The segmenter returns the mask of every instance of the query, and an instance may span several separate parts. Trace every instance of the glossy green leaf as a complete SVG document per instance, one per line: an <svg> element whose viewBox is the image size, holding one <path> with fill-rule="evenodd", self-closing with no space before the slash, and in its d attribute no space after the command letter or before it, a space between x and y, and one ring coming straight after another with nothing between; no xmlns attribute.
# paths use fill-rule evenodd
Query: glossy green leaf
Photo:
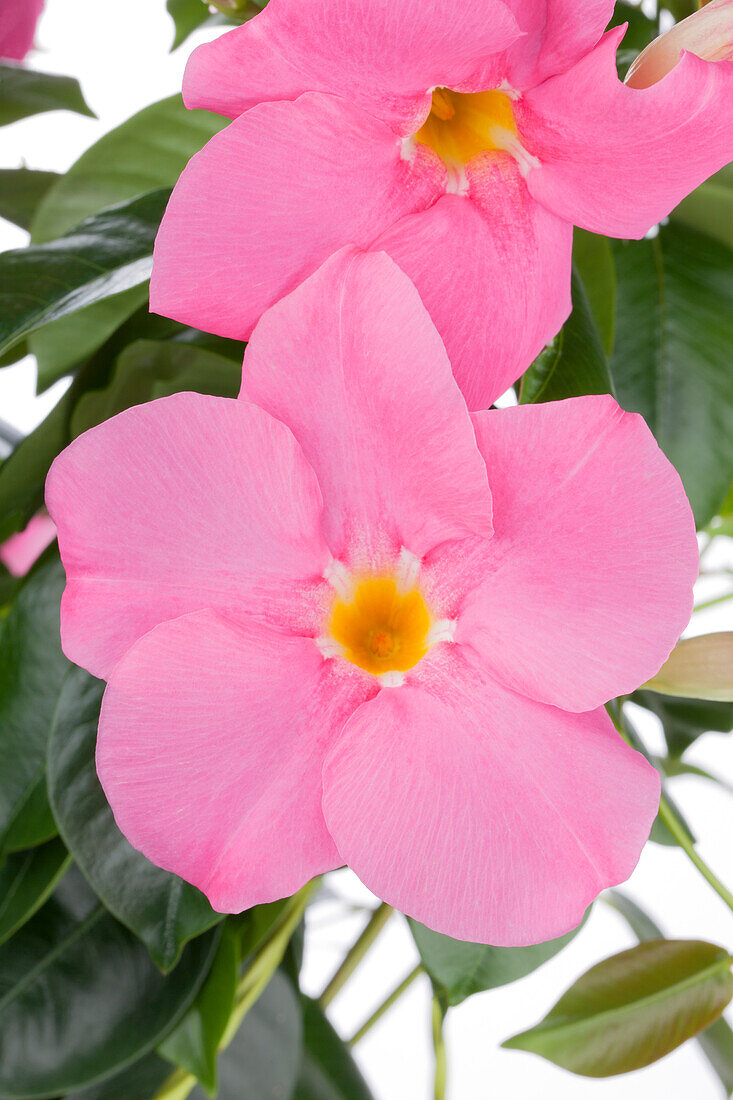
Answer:
<svg viewBox="0 0 733 1100"><path fill-rule="evenodd" d="M47 742L62 683L70 664L61 651L59 634L60 600L65 581L64 573L58 558L50 558L34 570L21 589L6 617L0 621L0 848L10 826L36 788L44 773ZM36 809L45 813L46 802L42 798Z"/></svg>
<svg viewBox="0 0 733 1100"><path fill-rule="evenodd" d="M701 185L679 204L671 214L671 221L708 235L733 250L733 165L728 165Z"/></svg>
<svg viewBox="0 0 733 1100"><path fill-rule="evenodd" d="M592 1077L605 1077L636 1070L659 1059L715 1021L733 996L733 977L730 972L731 959L723 948L700 941L658 939L645 942L595 965L569 989L539 1025L505 1042L503 1046L533 1052L576 1074Z"/></svg>
<svg viewBox="0 0 733 1100"><path fill-rule="evenodd" d="M562 330L533 363L523 377L520 398L521 404L558 400L578 395L612 393L613 389L605 352L594 320L583 284L576 271L573 276L572 289L573 311Z"/></svg>
<svg viewBox="0 0 733 1100"><path fill-rule="evenodd" d="M614 258L609 239L577 228L574 229L573 248L573 261L577 275L580 277L606 356L610 355L613 347L615 330L616 294L616 275Z"/></svg>
<svg viewBox="0 0 733 1100"><path fill-rule="evenodd" d="M227 124L228 120L204 111L187 111L179 94L152 104L104 136L87 150L48 193L39 208L32 227L32 238L35 243L49 242L65 234L84 220L106 208L163 187L172 188L189 160L210 138Z"/></svg>
<svg viewBox="0 0 733 1100"><path fill-rule="evenodd" d="M49 742L47 767L49 795L62 838L97 894L112 913L145 943L157 965L163 970L169 970L179 958L183 945L222 919L211 907L200 892L177 877L155 866L131 846L118 829L96 774L94 758L99 711L105 684L74 667L63 685Z"/></svg>
<svg viewBox="0 0 733 1100"><path fill-rule="evenodd" d="M661 669L644 687L662 694L687 698L733 702L733 632L719 632L685 639L679 642Z"/></svg>
<svg viewBox="0 0 733 1100"><path fill-rule="evenodd" d="M221 13L211 14L206 0L167 0L167 9L173 20L175 27L175 35L171 50L177 49L197 29L202 26L225 25L229 22Z"/></svg>
<svg viewBox="0 0 733 1100"><path fill-rule="evenodd" d="M15 169L0 169L0 216L24 229L29 229L38 205L51 186L61 178L58 173L47 171L36 171L23 167Z"/></svg>
<svg viewBox="0 0 733 1100"><path fill-rule="evenodd" d="M3 846L5 853L15 853L46 842L56 837L58 830L48 801L45 772L44 770L24 801L22 806L14 817L4 837Z"/></svg>
<svg viewBox="0 0 733 1100"><path fill-rule="evenodd" d="M0 63L0 126L5 125L36 114L57 110L67 110L92 117L96 117L85 101L78 81L74 78L56 74L47 74L19 65Z"/></svg>
<svg viewBox="0 0 733 1100"><path fill-rule="evenodd" d="M220 1056L218 1100L242 1100L250 1097L254 1100L279 1100L291 1097L300 1065L302 1048L302 1021L299 1000L290 982L281 971L276 971L262 994L249 1011L231 1043ZM191 1100L206 1100L206 1093L198 1086L191 1094Z"/></svg>
<svg viewBox="0 0 733 1100"><path fill-rule="evenodd" d="M85 220L67 235L47 244L6 252L0 256L0 277L6 289L0 293L0 354L34 328L145 282L149 277L152 264L152 245L169 193L167 189L161 189L144 195L130 202L109 208Z"/></svg>
<svg viewBox="0 0 733 1100"><path fill-rule="evenodd" d="M241 959L239 931L234 924L226 922L224 926L212 968L194 1003L175 1029L166 1038L159 1048L159 1053L175 1065L196 1077L210 1095L215 1096L218 1082L217 1067L217 1054L235 1003L235 996Z"/></svg>
<svg viewBox="0 0 733 1100"><path fill-rule="evenodd" d="M88 1088L68 1094L65 1100L151 1100L158 1089L171 1074L171 1065L155 1053L150 1053L118 1073Z"/></svg>
<svg viewBox="0 0 733 1100"><path fill-rule="evenodd" d="M699 527L705 526L720 508L733 480L733 388L730 384L730 349L733 344L733 252L713 239L675 225L663 227L654 239L634 242L612 242L617 274L617 323L611 371L620 405L644 416L663 450L680 472Z"/></svg>
<svg viewBox="0 0 733 1100"><path fill-rule="evenodd" d="M47 899L70 866L71 857L60 840L55 839L41 846L9 856L0 868L0 944L11 937L40 907Z"/></svg>
<svg viewBox="0 0 733 1100"><path fill-rule="evenodd" d="M436 992L446 1004L455 1006L473 994L511 983L534 971L562 950L574 937L582 926L559 938L532 946L504 948L455 940L432 930L411 919L409 924L423 964Z"/></svg>
<svg viewBox="0 0 733 1100"><path fill-rule="evenodd" d="M91 390L81 398L75 410L71 427L74 436L133 405L184 390L236 398L241 384L241 363L188 344L171 341L139 340L127 347L118 360L109 385L102 391Z"/></svg>
<svg viewBox="0 0 733 1100"><path fill-rule="evenodd" d="M303 1055L293 1100L372 1100L372 1095L347 1046L336 1032L316 1002L306 997L302 997L304 1029L303 1042Z"/></svg>
<svg viewBox="0 0 733 1100"><path fill-rule="evenodd" d="M217 939L215 932L192 942L172 975L162 976L139 941L107 912L75 869L71 870L46 905L0 950L0 1097L6 1100L53 1096L82 1087L113 1073L149 1051L176 1024L195 997L211 965Z"/></svg>
<svg viewBox="0 0 733 1100"><path fill-rule="evenodd" d="M707 732L730 732L733 727L733 703L688 699L682 699L661 695L651 691L640 690L631 695L631 700L654 713L661 720L670 756L679 757L698 737Z"/></svg>

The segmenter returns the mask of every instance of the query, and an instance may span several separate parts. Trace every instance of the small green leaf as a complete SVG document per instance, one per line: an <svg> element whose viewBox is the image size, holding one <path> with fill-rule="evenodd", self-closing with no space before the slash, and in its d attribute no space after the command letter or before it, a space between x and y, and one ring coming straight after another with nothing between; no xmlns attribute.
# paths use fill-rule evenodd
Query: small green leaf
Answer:
<svg viewBox="0 0 733 1100"><path fill-rule="evenodd" d="M194 1003L178 1025L166 1038L157 1050L170 1062L196 1077L211 1096L217 1095L217 1053L234 1006L239 968L241 960L239 930L227 921L224 926L212 968Z"/></svg>
<svg viewBox="0 0 733 1100"><path fill-rule="evenodd" d="M222 916L212 910L203 894L177 877L155 866L131 846L118 829L96 774L94 758L99 711L105 685L80 669L72 668L61 692L48 748L48 785L51 802L62 837L89 882L110 911L145 943L157 965L166 972L176 964L184 944L222 920Z"/></svg>
<svg viewBox="0 0 733 1100"><path fill-rule="evenodd" d="M210 967L217 942L216 933L197 939L187 950L175 971L168 977L162 976L139 941L107 912L73 867L46 905L0 949L0 1096L5 1100L25 1100L68 1092L100 1080L150 1051L179 1020L196 995Z"/></svg>
<svg viewBox="0 0 733 1100"><path fill-rule="evenodd" d="M643 943L595 965L570 988L539 1025L506 1041L503 1046L533 1052L576 1074L592 1077L605 1077L623 1073L651 1064L708 1026L719 1017L733 995L733 977L730 972L731 959L723 948L700 941L658 939Z"/></svg>
<svg viewBox="0 0 733 1100"><path fill-rule="evenodd" d="M562 950L575 936L582 925L562 937L532 946L504 948L455 940L409 919L409 925L419 951L422 962L436 992L445 1004L455 1006L476 993L511 983L534 971Z"/></svg>
<svg viewBox="0 0 733 1100"><path fill-rule="evenodd" d="M576 272L573 276L572 288L573 312L558 336L547 346L523 376L520 397L521 404L551 401L583 395L614 393L605 352L591 311L583 284Z"/></svg>
<svg viewBox="0 0 733 1100"><path fill-rule="evenodd" d="M303 1056L297 1082L292 1100L372 1100L372 1094L362 1076L347 1046L332 1027L326 1016L315 1001L303 996L301 1000L304 1021Z"/></svg>
<svg viewBox="0 0 733 1100"><path fill-rule="evenodd" d="M681 640L659 672L643 687L665 695L705 700L733 702L733 632L720 632Z"/></svg>
<svg viewBox="0 0 733 1100"><path fill-rule="evenodd" d="M28 577L5 618L0 623L0 848L11 825L34 793L35 810L44 825L38 841L46 839L47 799L37 794L38 785L43 776L47 742L62 683L70 665L62 653L59 636L60 600L65 581L64 573L58 558L43 561Z"/></svg>
<svg viewBox="0 0 733 1100"><path fill-rule="evenodd" d="M78 81L70 77L54 74L46 74L18 65L0 63L0 126L5 125L36 114L57 110L67 110L91 117L96 117L85 101Z"/></svg>
<svg viewBox="0 0 733 1100"><path fill-rule="evenodd" d="M51 186L61 178L56 172L30 170L24 167L16 169L0 169L0 216L24 229L29 230L33 216L40 202Z"/></svg>
<svg viewBox="0 0 733 1100"><path fill-rule="evenodd" d="M71 864L71 857L60 840L55 839L39 847L9 856L0 869L0 944L11 937L40 907L48 898Z"/></svg>
<svg viewBox="0 0 733 1100"><path fill-rule="evenodd" d="M733 703L688 699L679 699L658 694L651 691L639 690L631 696L631 701L651 711L661 720L670 756L679 757L698 737L707 732L730 732L733 727Z"/></svg>

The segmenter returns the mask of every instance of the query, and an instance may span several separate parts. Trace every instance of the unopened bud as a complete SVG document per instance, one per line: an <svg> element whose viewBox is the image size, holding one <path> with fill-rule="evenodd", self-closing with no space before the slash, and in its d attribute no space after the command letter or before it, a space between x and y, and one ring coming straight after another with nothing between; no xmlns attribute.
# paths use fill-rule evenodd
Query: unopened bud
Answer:
<svg viewBox="0 0 733 1100"><path fill-rule="evenodd" d="M688 51L707 61L716 62L733 58L733 0L712 0L702 8L677 24L668 31L649 44L633 63L626 77L625 83L632 88L646 88L658 82L676 66L683 51Z"/></svg>

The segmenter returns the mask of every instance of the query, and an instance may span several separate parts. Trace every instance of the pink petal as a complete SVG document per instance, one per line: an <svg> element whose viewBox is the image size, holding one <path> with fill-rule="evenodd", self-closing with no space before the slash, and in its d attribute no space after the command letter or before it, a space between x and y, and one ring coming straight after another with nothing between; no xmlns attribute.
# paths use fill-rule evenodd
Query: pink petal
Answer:
<svg viewBox="0 0 733 1100"><path fill-rule="evenodd" d="M129 645L159 622L206 607L285 625L302 632L317 628L319 578L329 559L319 531L321 501L316 479L288 428L244 402L184 393L130 409L78 437L56 460L47 479L46 502L58 528L60 549L68 580L62 604L62 640L67 656L105 679Z"/></svg>
<svg viewBox="0 0 733 1100"><path fill-rule="evenodd" d="M416 131L429 107L428 91L437 85L491 87L491 55L503 50L518 37L517 25L506 5L497 0L430 0L400 0L396 3L368 0L309 0L271 0L266 10L252 21L193 51L183 83L186 106L206 108L233 118L262 101L295 99L304 92L319 91L340 95L407 133Z"/></svg>
<svg viewBox="0 0 733 1100"><path fill-rule="evenodd" d="M470 409L486 408L514 382L563 324L571 310L570 285L572 228L532 200L514 162L506 155L484 158L470 170L470 196L446 195L428 210L409 216L386 231L373 246L387 251L414 282L446 346L456 378Z"/></svg>
<svg viewBox="0 0 733 1100"><path fill-rule="evenodd" d="M612 398L600 396L478 414L474 418L479 444L486 461L494 498L495 534L482 565L486 578L468 598L458 620L458 639L472 645L503 684L530 697L574 711L588 710L614 696L631 692L659 670L688 622L692 608L692 587L699 568L693 516L677 473L659 449L642 417L623 412Z"/></svg>
<svg viewBox="0 0 733 1100"><path fill-rule="evenodd" d="M45 0L0 0L0 58L12 60L22 61L33 47L37 23L44 6Z"/></svg>
<svg viewBox="0 0 733 1100"><path fill-rule="evenodd" d="M615 54L624 28L618 28L605 35L598 47L570 70L530 91L517 105L516 118L524 144L539 160L540 166L530 171L526 182L532 195L559 216L592 231L620 237L640 237L698 185L733 158L733 62L707 62L686 52L673 70L652 87L639 89L623 84L616 75Z"/></svg>
<svg viewBox="0 0 733 1100"><path fill-rule="evenodd" d="M157 238L151 290L151 309L180 321L228 337L247 338L262 312L295 287L335 251L349 243L366 248L381 231L406 214L431 204L441 189L446 171L429 150L413 165L401 158L400 139L384 124L337 98L317 94L302 96L296 103L266 103L252 109L217 135L189 164L176 186Z"/></svg>
<svg viewBox="0 0 733 1100"><path fill-rule="evenodd" d="M537 85L549 77L565 71L597 44L613 14L614 0L584 0L581 13L575 0L507 0L524 35L507 52L506 78L513 87L524 90Z"/></svg>
<svg viewBox="0 0 733 1100"><path fill-rule="evenodd" d="M491 536L491 501L485 467L476 445L470 417L455 381L442 343L413 285L385 254L359 253L349 248L331 259L308 281L264 315L250 340L245 358L243 391L247 397L292 428L319 480L324 499L323 532L335 557L359 555L362 565L375 562L381 547L391 552L404 546L419 557L442 541L475 533Z"/></svg>
<svg viewBox="0 0 733 1100"><path fill-rule="evenodd" d="M683 51L687 50L708 61L730 60L733 55L733 0L710 0L705 6L675 25L645 48L629 69L625 81L628 86L635 88L646 88L658 82L677 65Z"/></svg>
<svg viewBox="0 0 733 1100"><path fill-rule="evenodd" d="M327 831L321 810L323 756L348 715L374 690L363 675L344 675L323 661L312 639L289 636L252 621L230 622L214 612L204 610L158 626L137 642L115 668L104 698L97 751L97 769L118 824L131 843L155 863L201 888L218 911L236 912L289 895L314 876L342 863Z"/></svg>
<svg viewBox="0 0 733 1100"><path fill-rule="evenodd" d="M36 514L29 522L24 530L12 536L0 545L0 560L12 575L18 577L24 576L43 552L56 539L56 526L47 514Z"/></svg>
<svg viewBox="0 0 733 1100"><path fill-rule="evenodd" d="M407 914L452 937L504 946L528 944L556 937L578 925L588 904L605 888L625 880L633 870L658 808L660 784L656 771L620 738L603 710L576 716L520 697L491 681L468 650L459 647L436 660L429 672L398 689L386 690L355 712L325 761L323 814L341 856L372 891Z"/></svg>

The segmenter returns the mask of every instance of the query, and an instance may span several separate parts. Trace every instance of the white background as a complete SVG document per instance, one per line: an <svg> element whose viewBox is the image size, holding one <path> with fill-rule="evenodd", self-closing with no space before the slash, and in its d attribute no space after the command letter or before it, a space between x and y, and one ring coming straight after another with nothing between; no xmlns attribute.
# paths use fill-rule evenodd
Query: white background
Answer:
<svg viewBox="0 0 733 1100"><path fill-rule="evenodd" d="M656 1065L630 1076L600 1082L576 1078L532 1056L499 1049L502 1039L538 1021L575 977L602 958L635 942L621 918L600 901L583 931L565 951L529 977L502 989L476 996L450 1014L447 1032L451 1100L529 1100L533 1097L596 1100L716 1099L723 1092L695 1044L690 1043ZM76 75L99 121L62 113L39 116L0 130L0 167L28 166L63 171L100 135L152 101L178 90L189 49L208 35L198 34L173 55L168 54L173 29L162 0L50 0L37 37L40 48L29 61L36 68ZM733 917L679 851L648 844L626 891L655 917L668 935L711 939L733 949ZM357 1056L378 1100L427 1100L432 1094L429 990L421 978L357 1048ZM313 909L303 980L308 992L319 992L364 923L364 910L349 908L376 903L350 872L341 871L328 880L344 901L325 901ZM339 1030L348 1036L414 964L417 956L402 918L395 916L365 963L333 1005L330 1015ZM673 792L698 837L700 853L730 885L733 881L731 842L733 795L699 778L683 777L674 782ZM0 417L29 431L57 400L64 382L36 400L33 361L0 370ZM733 737L712 734L700 739L687 758L733 782ZM689 633L733 628L732 602L698 615ZM0 250L25 244L25 234L0 220ZM660 732L651 718L643 724L651 749L661 751ZM712 564L731 567L731 543L718 548ZM721 580L701 581L701 599L721 591Z"/></svg>

